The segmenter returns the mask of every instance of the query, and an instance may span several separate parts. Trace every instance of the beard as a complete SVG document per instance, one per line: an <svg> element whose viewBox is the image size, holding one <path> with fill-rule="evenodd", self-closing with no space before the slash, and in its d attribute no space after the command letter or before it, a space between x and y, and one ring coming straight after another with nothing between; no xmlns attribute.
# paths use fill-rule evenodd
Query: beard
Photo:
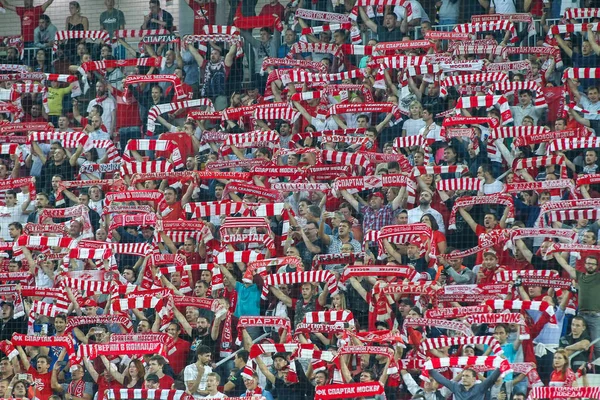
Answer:
<svg viewBox="0 0 600 400"><path fill-rule="evenodd" d="M429 206L431 202L426 200L420 200L419 205L422 206Z"/></svg>
<svg viewBox="0 0 600 400"><path fill-rule="evenodd" d="M208 332L208 328L206 327L207 328L202 328L198 327L197 329L200 336L206 335Z"/></svg>

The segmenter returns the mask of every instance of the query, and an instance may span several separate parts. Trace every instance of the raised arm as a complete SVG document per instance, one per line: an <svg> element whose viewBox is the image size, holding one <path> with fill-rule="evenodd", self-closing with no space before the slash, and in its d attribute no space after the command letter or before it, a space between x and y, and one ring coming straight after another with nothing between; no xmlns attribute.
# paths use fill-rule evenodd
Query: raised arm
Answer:
<svg viewBox="0 0 600 400"><path fill-rule="evenodd" d="M572 267L569 264L560 253L555 253L553 254L555 259L560 265L569 275L572 279L577 279L577 277L576 270Z"/></svg>
<svg viewBox="0 0 600 400"><path fill-rule="evenodd" d="M4 0L0 0L0 4L7 10L9 10L15 12L16 12L16 7L12 5L6 1Z"/></svg>
<svg viewBox="0 0 600 400"><path fill-rule="evenodd" d="M269 288L274 295L288 307L292 307L293 302L291 298L285 294L275 286L270 286Z"/></svg>
<svg viewBox="0 0 600 400"><path fill-rule="evenodd" d="M340 192L346 201L358 212L360 212L360 206L358 201L346 190L340 190Z"/></svg>
<svg viewBox="0 0 600 400"><path fill-rule="evenodd" d="M458 209L460 213L463 218L468 224L475 233L478 225L475 221L471 216L464 208L460 207Z"/></svg>
<svg viewBox="0 0 600 400"><path fill-rule="evenodd" d="M372 31L376 33L378 28L377 24L371 20L367 14L364 10L364 7L359 7L359 13L361 17L361 18L367 27Z"/></svg>

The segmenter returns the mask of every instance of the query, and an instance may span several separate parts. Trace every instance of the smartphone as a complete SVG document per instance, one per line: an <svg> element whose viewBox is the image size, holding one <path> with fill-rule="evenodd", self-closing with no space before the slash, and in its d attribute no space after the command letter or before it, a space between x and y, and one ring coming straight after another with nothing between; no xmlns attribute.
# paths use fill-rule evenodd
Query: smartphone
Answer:
<svg viewBox="0 0 600 400"><path fill-rule="evenodd" d="M19 373L21 374L17 374L17 380L24 380L29 382L32 381L32 376L31 374L23 373Z"/></svg>

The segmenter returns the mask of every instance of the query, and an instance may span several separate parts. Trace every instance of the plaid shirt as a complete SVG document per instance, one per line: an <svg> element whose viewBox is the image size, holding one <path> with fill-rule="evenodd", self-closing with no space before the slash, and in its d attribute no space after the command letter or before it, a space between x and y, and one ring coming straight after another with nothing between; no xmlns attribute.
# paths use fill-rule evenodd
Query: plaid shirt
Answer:
<svg viewBox="0 0 600 400"><path fill-rule="evenodd" d="M393 223L394 215L394 211L392 205L388 204L376 211L368 206L362 206L360 210L363 215L363 232L366 234L368 231L373 230L379 231L382 227L394 224Z"/></svg>

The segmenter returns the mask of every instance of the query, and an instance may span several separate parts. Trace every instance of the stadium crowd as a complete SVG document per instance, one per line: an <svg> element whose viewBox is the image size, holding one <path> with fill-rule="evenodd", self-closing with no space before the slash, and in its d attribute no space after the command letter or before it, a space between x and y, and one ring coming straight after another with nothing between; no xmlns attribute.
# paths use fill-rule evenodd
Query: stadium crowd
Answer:
<svg viewBox="0 0 600 400"><path fill-rule="evenodd" d="M193 32L179 32L165 4L151 0L141 26L129 26L114 0L104 0L105 10L86 17L78 2L71 1L64 31L45 12L56 3L14 5L1 0L5 18L15 12L21 20L21 35L1 38L5 55L0 64L0 310L0 398L51 400L263 398L268 400L341 399L476 399L497 400L600 398L600 389L592 378L600 355L600 245L600 176L598 156L600 125L600 3L593 0L389 0L258 2L249 0L229 1L228 25L215 25L216 14L228 12L212 1L188 0L194 15ZM88 17L98 19L101 30L90 30Z"/></svg>

